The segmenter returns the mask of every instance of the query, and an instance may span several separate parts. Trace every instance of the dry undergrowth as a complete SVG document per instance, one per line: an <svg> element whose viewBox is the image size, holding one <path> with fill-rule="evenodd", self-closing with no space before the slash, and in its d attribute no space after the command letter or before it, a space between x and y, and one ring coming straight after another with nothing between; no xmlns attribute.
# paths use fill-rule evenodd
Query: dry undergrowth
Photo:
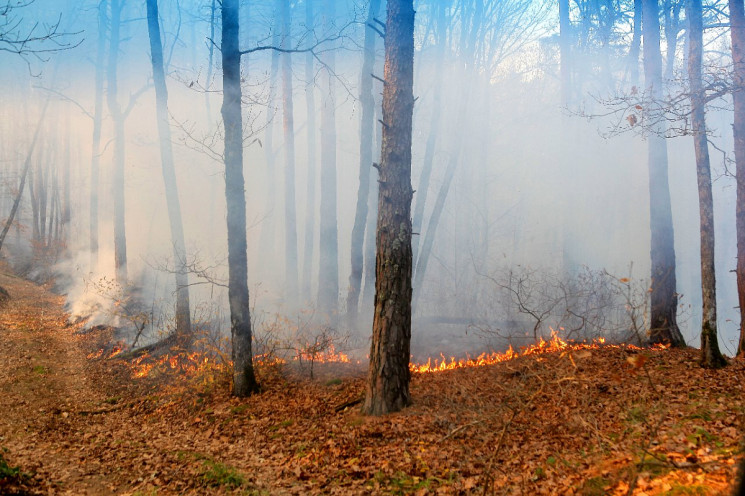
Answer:
<svg viewBox="0 0 745 496"><path fill-rule="evenodd" d="M744 365L738 361L718 372L699 369L696 351L632 351L616 348L569 351L522 357L494 365L412 376L413 405L403 412L380 418L362 417L355 406L337 412L337 406L361 396L364 379L334 365L320 365L321 379L309 381L270 367L261 368L262 394L241 401L228 397L227 377L219 367L200 366L188 373L181 367L152 367L144 378L135 379L133 363L97 353L106 337L102 333L78 334L66 322L59 298L16 278L0 275L0 285L9 290L12 300L0 310L0 402L0 443L7 468L18 472L4 478L0 491L33 494L542 494L640 494L689 495L725 494L734 478L742 430Z"/></svg>

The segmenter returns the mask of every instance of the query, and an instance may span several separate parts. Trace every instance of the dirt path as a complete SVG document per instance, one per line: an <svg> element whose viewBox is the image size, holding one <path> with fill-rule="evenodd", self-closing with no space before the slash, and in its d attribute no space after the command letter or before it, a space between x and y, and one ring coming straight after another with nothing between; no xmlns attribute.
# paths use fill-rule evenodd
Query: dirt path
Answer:
<svg viewBox="0 0 745 496"><path fill-rule="evenodd" d="M44 492L67 494L101 494L107 482L97 473L95 460L78 460L76 456L79 446L70 438L61 441L59 434L74 427L80 412L100 409L107 398L103 385L90 368L83 345L87 338L75 334L76 328L68 324L62 309L63 298L52 294L40 287L16 277L2 273L0 283L11 295L11 300L0 309L0 384L0 445L6 450L6 457L11 466L19 465L25 472L35 473L35 486Z"/></svg>

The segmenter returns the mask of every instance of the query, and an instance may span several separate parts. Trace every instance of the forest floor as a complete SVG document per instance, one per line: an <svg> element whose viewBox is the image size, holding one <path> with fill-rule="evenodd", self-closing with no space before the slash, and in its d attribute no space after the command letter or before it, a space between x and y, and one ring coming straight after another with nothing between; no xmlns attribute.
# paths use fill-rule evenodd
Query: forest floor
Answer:
<svg viewBox="0 0 745 496"><path fill-rule="evenodd" d="M413 405L402 412L377 418L361 416L357 407L336 408L363 395L363 372L319 364L314 381L277 367L259 367L263 393L247 399L230 398L226 372L193 354L180 364L170 359L139 363L113 355L106 331L86 332L69 323L62 309L63 298L16 277L0 273L0 283L12 296L0 311L0 494L130 494L139 495L208 494L281 495L290 494L442 494L693 495L728 494L735 477L745 410L745 364L738 360L718 372L700 369L695 350L636 350L610 346L524 356L494 365L412 375ZM184 371L184 363L201 364L192 371Z"/></svg>

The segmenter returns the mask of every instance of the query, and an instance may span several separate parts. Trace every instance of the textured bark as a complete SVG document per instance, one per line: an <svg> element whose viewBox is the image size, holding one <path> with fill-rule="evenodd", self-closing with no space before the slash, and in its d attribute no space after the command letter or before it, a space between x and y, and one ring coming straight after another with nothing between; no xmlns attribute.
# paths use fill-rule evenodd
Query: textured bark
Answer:
<svg viewBox="0 0 745 496"><path fill-rule="evenodd" d="M305 218L302 281L302 295L308 301L312 300L311 283L313 262L314 258L316 191L316 120L314 56L310 51L305 54L305 89L307 122L306 126L307 138L307 162L306 203ZM314 0L306 0L306 26L315 26L315 20L313 6Z"/></svg>
<svg viewBox="0 0 745 496"><path fill-rule="evenodd" d="M121 12L123 3L118 0L111 0L110 33L110 40L107 71L107 105L112 118L114 130L114 156L112 180L112 192L114 211L114 252L116 277L118 284L125 285L127 281L127 248L126 244L124 174L125 164L125 116L117 100L117 73L120 36Z"/></svg>
<svg viewBox="0 0 745 496"><path fill-rule="evenodd" d="M187 336L191 334L189 290L184 233L173 155L171 133L168 112L168 97L160 32L157 0L147 0L147 13L153 75L156 95L156 114L161 157L162 173L164 181L166 201L168 211L174 262L176 290L176 332L181 336Z"/></svg>
<svg viewBox="0 0 745 496"><path fill-rule="evenodd" d="M337 193L336 150L336 112L335 57L334 50L330 50L324 54L324 62L327 67L323 77L325 82L321 122L321 168L320 191L320 243L319 282L318 305L320 310L335 320L338 309L339 289L338 256ZM329 32L333 28L336 17L336 0L327 0L327 7L324 14L325 31Z"/></svg>
<svg viewBox="0 0 745 496"><path fill-rule="evenodd" d="M668 176L668 165L667 144L665 138L665 123L653 123L648 140L648 157L650 205L651 253L651 314L649 344L666 343L675 346L686 346L677 324L677 308L678 298L676 287L674 236ZM660 38L659 13L657 0L643 0L643 49L646 92L657 105L662 100L662 59L660 49Z"/></svg>
<svg viewBox="0 0 745 496"><path fill-rule="evenodd" d="M296 200L295 187L295 156L294 113L292 89L292 65L291 54L285 52L282 56L282 92L283 108L284 154L285 163L284 180L285 212L285 278L286 298L293 305L298 303L298 253ZM290 9L289 0L279 0L282 20L282 33L281 48L289 49L290 29Z"/></svg>
<svg viewBox="0 0 745 496"><path fill-rule="evenodd" d="M734 136L734 151L736 166L736 206L737 260L736 273L741 321L740 326L740 337L738 349L738 355L745 355L745 10L742 0L729 0L732 44L732 54L734 62L733 82L734 118L733 132Z"/></svg>
<svg viewBox="0 0 745 496"><path fill-rule="evenodd" d="M244 397L258 391L258 384L255 377L252 359L252 336L247 279L246 198L244 190L241 99L238 6L238 0L222 0L222 40L221 44L223 75L223 103L221 111L225 130L225 151L224 155L227 215L228 253L228 266L229 274L228 289L231 325L233 372L233 396Z"/></svg>
<svg viewBox="0 0 745 496"><path fill-rule="evenodd" d="M361 288L364 257L364 248L365 230L367 223L371 172L373 167L373 138L375 122L375 99L373 93L373 80L372 75L375 63L375 49L377 34L371 27L374 23L380 8L380 0L372 0L368 6L367 25L365 32L363 61L360 80L360 100L361 104L359 182L355 217L352 231L351 250L351 269L347 299L347 318L350 325L354 325L357 320L358 307Z"/></svg>
<svg viewBox="0 0 745 496"><path fill-rule="evenodd" d="M411 242L411 203L413 192L411 185L411 156L413 104L414 12L412 0L389 0L386 26L383 110L383 139L379 180L375 308L371 349L364 410L368 414L379 415L400 410L410 403L409 383L410 379L409 363L411 332L412 261Z"/></svg>
<svg viewBox="0 0 745 496"><path fill-rule="evenodd" d="M727 364L719 350L717 334L716 284L715 271L715 241L713 199L707 133L705 118L705 98L702 79L703 35L702 4L700 0L687 0L686 13L689 23L689 50L688 69L691 97L691 119L696 161L700 219L700 247L703 309L702 314L701 347L701 365L708 368L718 368Z"/></svg>

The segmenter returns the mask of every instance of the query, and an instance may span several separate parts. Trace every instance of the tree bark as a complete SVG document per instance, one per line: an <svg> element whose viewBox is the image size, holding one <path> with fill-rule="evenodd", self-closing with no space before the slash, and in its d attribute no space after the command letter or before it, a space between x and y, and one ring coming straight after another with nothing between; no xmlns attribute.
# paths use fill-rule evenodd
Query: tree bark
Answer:
<svg viewBox="0 0 745 496"><path fill-rule="evenodd" d="M411 228L411 204L413 193L411 185L411 157L413 105L414 12L412 0L389 0L386 25L383 112L383 139L379 180L375 308L366 395L363 410L368 414L379 415L400 410L410 403L409 383L410 379L409 361L410 357L412 276Z"/></svg>
<svg viewBox="0 0 745 496"><path fill-rule="evenodd" d="M707 131L705 119L705 97L702 79L703 35L702 4L701 0L687 0L686 13L689 24L689 48L688 71L690 83L691 103L691 116L696 162L700 219L700 247L703 309L702 314L701 345L701 365L708 368L718 368L727 364L719 350L717 332L714 213Z"/></svg>
<svg viewBox="0 0 745 496"><path fill-rule="evenodd" d="M292 89L292 63L291 54L285 52L282 56L283 129L284 133L284 156L285 160L284 183L285 209L285 276L286 300L295 306L298 302L298 249L296 199L295 184L295 158L294 113ZM281 48L290 49L291 21L289 0L279 0L282 20L282 33Z"/></svg>
<svg viewBox="0 0 745 496"><path fill-rule="evenodd" d="M376 39L378 35L372 27L380 9L380 0L373 0L369 3L364 42L364 53L360 81L360 100L361 104L359 182L355 217L352 231L351 250L351 269L347 299L347 319L350 326L354 325L357 320L359 299L361 290L364 255L364 241L367 222L371 171L373 167L373 139L375 120L375 99L373 93L373 81L372 74L374 70L376 50Z"/></svg>
<svg viewBox="0 0 745 496"><path fill-rule="evenodd" d="M337 198L336 143L336 114L335 55L334 50L328 50L323 59L327 67L324 76L325 85L321 121L321 169L320 192L320 250L318 307L320 311L330 317L333 323L336 319L338 310L339 288L338 253ZM327 8L324 14L325 32L334 29L336 16L336 0L327 0Z"/></svg>
<svg viewBox="0 0 745 496"><path fill-rule="evenodd" d="M179 336L189 336L191 331L188 273L186 266L186 254L183 225L173 156L170 127L168 113L168 99L160 31L157 0L147 0L147 13L153 75L156 95L156 111L162 169L171 234L175 273L176 293L176 331Z"/></svg>
<svg viewBox="0 0 745 496"><path fill-rule="evenodd" d="M98 231L99 227L98 216L98 206L100 159L100 148L102 124L103 102L104 65L106 38L106 20L107 0L101 0L98 9L98 35L96 61L95 90L94 103L93 128L91 151L90 182L89 225L90 264L90 272L95 273L98 266Z"/></svg>
<svg viewBox="0 0 745 496"><path fill-rule="evenodd" d="M737 257L736 274L740 314L741 318L740 327L740 336L737 356L745 356L745 10L742 0L729 0L732 46L732 53L734 64L733 79L734 123L733 127L734 143L734 151L736 166L736 207Z"/></svg>
<svg viewBox="0 0 745 496"><path fill-rule="evenodd" d="M664 122L652 123L648 141L648 155L650 206L651 252L651 315L649 344L664 343L676 346L686 346L677 324L677 310L678 296L676 292L676 269L673 225L668 175L668 157ZM662 59L660 49L660 33L658 0L643 0L643 47L645 80L646 90L652 102L651 105L659 105L662 98Z"/></svg>
<svg viewBox="0 0 745 496"><path fill-rule="evenodd" d="M228 251L228 268L229 274L228 289L231 325L233 372L233 396L244 397L258 391L259 387L255 377L252 358L252 333L250 315L247 276L246 203L244 188L242 134L241 94L238 7L238 0L222 0L222 39L221 44L223 75L223 103L221 111L225 130L225 151L224 155L227 215Z"/></svg>

